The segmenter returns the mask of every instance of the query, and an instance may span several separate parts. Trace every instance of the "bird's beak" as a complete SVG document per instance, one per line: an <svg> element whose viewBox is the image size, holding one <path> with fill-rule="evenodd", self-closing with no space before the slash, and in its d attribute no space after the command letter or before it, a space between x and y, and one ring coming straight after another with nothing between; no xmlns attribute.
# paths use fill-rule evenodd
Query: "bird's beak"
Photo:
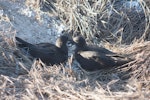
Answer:
<svg viewBox="0 0 150 100"><path fill-rule="evenodd" d="M68 40L70 44L74 44L72 45L77 44L72 40Z"/></svg>
<svg viewBox="0 0 150 100"><path fill-rule="evenodd" d="M72 44L75 44L74 40L73 42L73 38L70 34L68 37L68 41Z"/></svg>

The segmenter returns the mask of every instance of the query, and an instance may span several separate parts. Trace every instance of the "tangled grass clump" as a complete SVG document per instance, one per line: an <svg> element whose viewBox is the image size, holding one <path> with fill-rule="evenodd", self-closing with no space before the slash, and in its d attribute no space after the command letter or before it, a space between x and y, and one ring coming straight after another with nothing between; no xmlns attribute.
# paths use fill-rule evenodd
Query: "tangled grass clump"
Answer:
<svg viewBox="0 0 150 100"><path fill-rule="evenodd" d="M121 1L113 0L85 0L78 0L80 1L72 0L56 0L55 3L51 2L55 7L56 12L59 17L64 24L69 27L69 30L73 30L75 32L72 34L76 35L78 33L92 40L96 37L97 40L106 40L110 42L118 42L128 44L132 43L135 39L145 39L149 40L149 35L147 32L149 28L150 19L149 16L149 8L143 0L141 1L133 1L131 0L130 2L126 0ZM132 4L132 2L134 2L137 4ZM47 0L45 1L50 1L48 0Z"/></svg>
<svg viewBox="0 0 150 100"><path fill-rule="evenodd" d="M7 99L11 98L16 99L18 98L23 99L55 99L72 99L76 100L81 99L92 99L97 100L102 99L106 99L110 100L114 99L131 99L135 100L139 99L145 99L149 98L149 94L150 78L149 80L150 72L149 66L150 60L149 55L150 57L149 49L150 51L150 42L144 42L142 43L136 43L128 47L124 52L128 51L130 55L134 55L136 60L128 65L127 67L123 67L118 69L108 70L107 71L103 70L93 73L88 73L80 71L76 71L72 69L62 66L64 65L56 66L48 66L42 65L38 62L34 61L33 63L27 58L23 54L16 55L15 50L11 45L1 45L3 52L7 55L7 59L4 55L0 55L0 61L2 61L0 69L1 74L0 79L0 88L1 92L0 93L3 98ZM8 40L3 40L3 44L4 43L8 42ZM4 49L7 48L7 51Z"/></svg>
<svg viewBox="0 0 150 100"><path fill-rule="evenodd" d="M117 9L118 5L112 0L56 0L55 5L57 13L61 20L72 30L74 35L78 32L88 38L99 38L105 40L103 44L107 47L109 43L109 49L118 53L125 54L128 56L132 57L136 60L130 63L125 66L120 66L119 68L108 70L103 70L93 73L88 73L81 70L77 71L71 68L66 67L62 65L56 66L47 66L36 61L32 61L25 55L18 51L15 45L15 31L4 31L6 30L0 32L0 95L1 99L24 99L22 100L39 99L41 100L46 99L54 99L83 100L87 99L96 100L104 99L113 100L145 100L150 98L150 45L150 41L149 20L150 17L149 12L149 8L145 5L144 1L140 1L140 4L143 4L142 9L143 12L132 12L121 11ZM34 0L36 4L32 4L31 0L27 0L27 4L39 7L41 0ZM113 13L109 16L110 8ZM127 45L122 43L126 42L126 41L130 43ZM138 17L134 16L139 13ZM42 0L43 1L51 1L49 0ZM122 8L121 10L126 10ZM137 25L140 23L139 27Z"/></svg>

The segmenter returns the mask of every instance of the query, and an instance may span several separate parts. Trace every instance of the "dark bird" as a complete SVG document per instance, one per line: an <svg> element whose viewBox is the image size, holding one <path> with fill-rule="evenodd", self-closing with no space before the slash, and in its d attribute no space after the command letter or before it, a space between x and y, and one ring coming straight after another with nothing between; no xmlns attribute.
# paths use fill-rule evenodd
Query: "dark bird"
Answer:
<svg viewBox="0 0 150 100"><path fill-rule="evenodd" d="M67 60L68 56L68 49L66 44L69 38L67 37L69 36L64 35L60 36L56 41L56 44L55 45L50 43L46 43L32 44L25 41L18 37L16 37L16 40L21 44L17 44L18 46L22 48L23 47L27 47L28 49L29 54L33 57L35 58L39 58L45 63L48 65L51 65L58 64L62 63Z"/></svg>
<svg viewBox="0 0 150 100"><path fill-rule="evenodd" d="M116 66L120 66L127 63L132 60L125 57L119 55L110 51L107 49L100 47L92 45L91 46L86 44L86 42L84 38L80 36L78 36L74 38L73 39L76 45L75 54L75 58L79 63L84 70L90 71L94 71L102 69L106 69L111 68Z"/></svg>

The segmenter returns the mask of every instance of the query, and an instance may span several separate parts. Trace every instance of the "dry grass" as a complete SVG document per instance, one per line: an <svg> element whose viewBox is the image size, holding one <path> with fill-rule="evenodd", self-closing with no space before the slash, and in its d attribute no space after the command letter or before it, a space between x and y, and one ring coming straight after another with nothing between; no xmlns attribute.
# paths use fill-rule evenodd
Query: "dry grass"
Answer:
<svg viewBox="0 0 150 100"><path fill-rule="evenodd" d="M73 30L73 34L75 35L79 33L88 38L92 40L96 40L94 39L100 40L104 39L110 42L117 42L129 44L136 38L139 39L141 38L148 39L149 35L150 34L146 33L149 28L149 20L150 22L149 13L149 8L143 0L140 0L139 3L141 9L135 7L131 7L131 5L128 6L123 3L119 2L115 2L115 0L98 0L100 1L94 0L88 0L90 1L82 0L78 1L74 0L56 0L55 6L57 13L59 17L68 27L69 30Z"/></svg>
<svg viewBox="0 0 150 100"><path fill-rule="evenodd" d="M150 91L149 92L150 86L150 78L149 80L150 72L149 67L150 60L149 55L150 57L150 42L146 42L142 43L138 43L131 46L127 48L124 52L128 51L131 55L135 55L136 60L128 65L128 67L116 69L117 70L112 70L102 71L94 73L88 73L80 71L76 71L62 65L58 66L42 66L36 61L32 64L27 60L29 59L23 56L24 55L17 56L13 52L16 50L12 47L8 47L6 52L6 45L2 50L3 54L7 55L7 57L1 55L1 65L0 72L3 72L0 78L0 90L1 90L0 94L2 99L17 99L17 98L25 100L36 99L72 99L76 100L81 99L81 100L90 99L94 100L105 99L115 99L122 100L122 99L126 100L131 99L143 99L148 100ZM23 70L27 66L31 66L29 69Z"/></svg>
<svg viewBox="0 0 150 100"><path fill-rule="evenodd" d="M82 100L88 100L86 99L95 100L108 100L143 100L148 100L150 97L150 50L150 41L145 41L150 39L149 30L149 20L148 18L144 24L144 30L139 30L145 34L139 33L140 38L133 41L131 36L130 40L133 42L129 45L121 44L120 36L116 42L111 39L114 44L105 41L102 45L116 52L135 58L135 61L131 62L125 67L123 66L118 69L104 70L97 72L93 73L89 73L79 70L70 69L69 67L64 67L63 65L57 66L49 66L41 65L38 61L31 62L29 58L28 58L18 51L15 45L15 41L14 37L16 33L11 30L6 32L1 30L0 43L0 53L1 51L0 60L0 74L1 72L0 81L0 99L21 99L25 100L38 99L45 100L49 99ZM97 28L97 13L99 13L100 17L105 16L106 18L106 4L108 4L109 0L100 0L93 5L88 2L84 0L80 0L80 3L75 0L59 0L56 4L59 10L58 14L64 23L69 26L70 30L79 31L84 35L88 37L92 37L94 32L95 33L100 31ZM149 13L150 13L148 8L145 4L144 14L150 18ZM107 40L109 35L105 35L100 38ZM120 31L120 26L115 27L117 33ZM115 34L110 37L116 39ZM122 18L117 20L122 22ZM103 20L102 25L106 23ZM107 27L106 29L102 31L108 31ZM110 34L114 34L114 32L109 32ZM103 33L99 33L100 36ZM143 1L140 3L144 3ZM132 30L132 32L136 30Z"/></svg>
<svg viewBox="0 0 150 100"><path fill-rule="evenodd" d="M18 56L14 53L15 49L9 46L2 49L1 61L1 65L0 72L3 72L0 78L1 97L9 99L11 98L16 99L14 98L27 99L84 99L91 99L95 100L104 99L144 99L149 98L150 80L149 78L150 74L149 70L150 66L149 67L150 59L149 60L150 52L149 54L150 46L150 42L146 42L142 43L138 43L135 45L133 45L126 49L132 55L136 55L136 61L135 61L128 65L128 67L122 68L115 70L102 71L95 73L91 74L80 71L78 72L66 67L65 69L63 65L57 66L41 66L38 62L34 62L32 65L27 58L22 55ZM32 66L28 69L26 69L30 66Z"/></svg>

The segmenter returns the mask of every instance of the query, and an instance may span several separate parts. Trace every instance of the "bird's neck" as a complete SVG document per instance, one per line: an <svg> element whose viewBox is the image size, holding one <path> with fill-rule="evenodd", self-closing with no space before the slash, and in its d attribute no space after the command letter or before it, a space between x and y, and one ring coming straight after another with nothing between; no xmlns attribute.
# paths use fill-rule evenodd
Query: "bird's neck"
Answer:
<svg viewBox="0 0 150 100"><path fill-rule="evenodd" d="M83 46L77 46L76 48L76 52L82 51L86 51L87 50L87 46L85 45Z"/></svg>
<svg viewBox="0 0 150 100"><path fill-rule="evenodd" d="M66 45L67 44L63 45L65 44L61 45L57 45L57 46L60 50L62 52L66 54L68 54L68 49Z"/></svg>

